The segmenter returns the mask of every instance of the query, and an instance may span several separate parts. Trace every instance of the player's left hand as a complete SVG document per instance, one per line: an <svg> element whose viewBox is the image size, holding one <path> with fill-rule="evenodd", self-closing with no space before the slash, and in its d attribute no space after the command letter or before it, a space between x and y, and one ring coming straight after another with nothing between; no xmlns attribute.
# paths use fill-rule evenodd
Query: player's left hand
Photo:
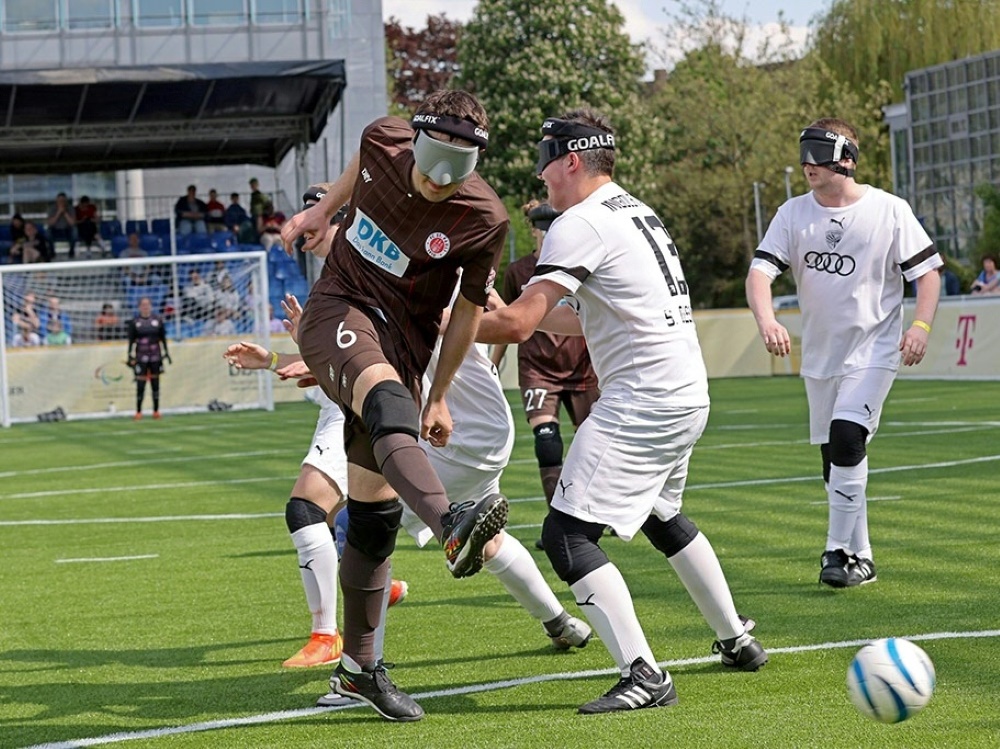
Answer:
<svg viewBox="0 0 1000 749"><path fill-rule="evenodd" d="M294 342L298 345L298 327L303 310L296 296L292 294L286 294L285 299L281 300L281 305L286 317L282 322L283 326L290 335Z"/></svg>
<svg viewBox="0 0 1000 749"><path fill-rule="evenodd" d="M309 377L315 380L304 361L299 360L278 369L274 372L281 380L292 379L300 379Z"/></svg>
<svg viewBox="0 0 1000 749"><path fill-rule="evenodd" d="M165 361L172 366L172 360L171 355L167 354L163 357Z"/></svg>
<svg viewBox="0 0 1000 749"><path fill-rule="evenodd" d="M911 366L920 363L926 354L927 342L929 334L924 330L917 326L912 326L905 331L899 349L902 354L902 363L906 366Z"/></svg>
<svg viewBox="0 0 1000 749"><path fill-rule="evenodd" d="M265 369L270 366L271 358L268 350L256 343L243 341L239 343L230 345L222 355L229 365L239 369Z"/></svg>
<svg viewBox="0 0 1000 749"><path fill-rule="evenodd" d="M445 401L443 399L436 401L428 401L423 410L421 422L421 437L434 447L442 447L447 445L453 430L453 424L448 407Z"/></svg>

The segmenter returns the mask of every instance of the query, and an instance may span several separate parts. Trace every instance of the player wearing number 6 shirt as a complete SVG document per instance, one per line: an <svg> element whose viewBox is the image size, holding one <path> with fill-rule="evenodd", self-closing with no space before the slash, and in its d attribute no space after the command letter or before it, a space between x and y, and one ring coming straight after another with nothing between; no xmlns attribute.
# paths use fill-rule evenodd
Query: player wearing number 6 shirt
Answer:
<svg viewBox="0 0 1000 749"><path fill-rule="evenodd" d="M859 151L857 130L844 120L830 118L815 121L800 133L800 162L811 191L781 205L754 257L746 281L747 297L767 351L779 357L791 352L788 331L775 319L770 284L781 273L791 268L802 316L802 351L800 372L804 379L810 414L810 442L820 446L829 507L827 541L821 560L820 582L838 588L857 586L877 580L868 529L866 495L868 472L866 446L878 428L882 408L900 364L915 365L923 359L940 292L940 256L905 200L854 180ZM903 331L903 280L916 283L917 294L914 323Z"/></svg>
<svg viewBox="0 0 1000 749"><path fill-rule="evenodd" d="M756 671L768 658L735 609L729 587L710 542L680 510L691 450L705 427L709 409L707 378L677 250L662 222L649 207L612 181L615 141L608 119L586 109L544 121L537 170L547 187L550 206L564 214L553 222L545 239L534 277L510 306L485 314L477 338L490 344L526 341L551 310L546 326L551 332L584 333L602 393L571 444L542 533L545 550L558 576L568 583L583 611L617 663L623 677L608 693L580 708L584 714L672 705L678 700L670 676L660 670L635 613L627 584L598 544L606 525L627 541L641 530L666 557L718 638L713 648L725 665ZM571 294L578 318L559 300Z"/></svg>

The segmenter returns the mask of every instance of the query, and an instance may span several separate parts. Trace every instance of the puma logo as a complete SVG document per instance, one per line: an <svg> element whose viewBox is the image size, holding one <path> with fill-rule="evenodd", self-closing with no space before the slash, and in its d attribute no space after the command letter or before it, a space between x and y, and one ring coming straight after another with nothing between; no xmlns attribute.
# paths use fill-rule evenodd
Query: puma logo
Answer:
<svg viewBox="0 0 1000 749"><path fill-rule="evenodd" d="M309 570L310 572L314 572L314 571L311 566L314 560L313 559L309 559L304 565L299 565L299 568Z"/></svg>
<svg viewBox="0 0 1000 749"><path fill-rule="evenodd" d="M565 497L568 488L572 486L574 482L569 482L568 484L564 484L561 478L558 483L564 497Z"/></svg>
<svg viewBox="0 0 1000 749"><path fill-rule="evenodd" d="M853 502L857 495L849 495L839 490L835 490L835 493L843 497L849 501Z"/></svg>
<svg viewBox="0 0 1000 749"><path fill-rule="evenodd" d="M842 230L846 227L844 227L844 222L845 221L832 218L829 220L839 226Z"/></svg>
<svg viewBox="0 0 1000 749"><path fill-rule="evenodd" d="M592 602L592 598L596 595L593 593L588 596L586 600L582 602L578 601L576 602L579 607L597 605Z"/></svg>
<svg viewBox="0 0 1000 749"><path fill-rule="evenodd" d="M864 407L868 414L868 415L870 419L873 415L873 410L867 405L869 404L864 404Z"/></svg>
<svg viewBox="0 0 1000 749"><path fill-rule="evenodd" d="M314 446L321 456L324 454L324 448L317 444L317 445Z"/></svg>

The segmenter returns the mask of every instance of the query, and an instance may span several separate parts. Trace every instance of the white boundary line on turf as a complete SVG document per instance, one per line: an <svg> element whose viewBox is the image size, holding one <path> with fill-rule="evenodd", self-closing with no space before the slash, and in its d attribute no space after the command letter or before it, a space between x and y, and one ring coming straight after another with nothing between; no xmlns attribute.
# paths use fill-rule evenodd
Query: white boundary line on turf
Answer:
<svg viewBox="0 0 1000 749"><path fill-rule="evenodd" d="M241 484L280 481L285 482L295 481L296 476L287 476L259 477L239 479L214 480L166 483L80 489L63 489L34 492L25 492L0 495L0 501L14 499L28 499L87 494L100 494L116 492L140 492L148 490L166 490L210 486L224 486Z"/></svg>
<svg viewBox="0 0 1000 749"><path fill-rule="evenodd" d="M191 462L201 460L218 460L225 459L283 455L291 453L300 454L301 450L282 449L216 454L206 454L170 457L143 461L143 466L159 465L180 462ZM100 470L112 468L133 468L137 465L134 460L71 466L52 466L45 468L31 469L20 471L8 471L0 473L0 478L81 471Z"/></svg>
<svg viewBox="0 0 1000 749"><path fill-rule="evenodd" d="M0 521L0 527L11 526L45 526L91 524L132 523L168 522L181 521L245 520L281 517L285 517L285 512L278 513L236 514L163 516L139 517L76 519L48 520L43 519L33 520L7 521Z"/></svg>
<svg viewBox="0 0 1000 749"><path fill-rule="evenodd" d="M110 734L103 736L33 745L24 749L71 749L137 740L162 738L166 736L263 724L314 716L324 713L368 707L362 703L355 702L347 705L330 707L317 707L275 712L237 718L209 721L180 726ZM617 674L617 668L548 674L425 692L410 695L417 700L474 694L540 683L581 679ZM857 647L867 644L871 639L852 640L768 649L769 655L798 653ZM1000 637L1000 630L984 630L969 632L945 632L904 636L913 642L947 639L963 639ZM717 662L717 655L664 661L658 665L665 668L712 663Z"/></svg>
<svg viewBox="0 0 1000 749"><path fill-rule="evenodd" d="M80 558L67 558L54 560L56 564L77 563L102 562L133 561L133 560L154 559L158 558L160 554L147 554L143 555L138 555L114 557Z"/></svg>

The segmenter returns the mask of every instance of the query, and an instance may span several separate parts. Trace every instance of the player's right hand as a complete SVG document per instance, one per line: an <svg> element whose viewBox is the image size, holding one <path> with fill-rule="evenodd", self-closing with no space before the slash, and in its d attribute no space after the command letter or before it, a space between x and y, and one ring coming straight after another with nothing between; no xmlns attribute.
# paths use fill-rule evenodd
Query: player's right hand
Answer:
<svg viewBox="0 0 1000 749"><path fill-rule="evenodd" d="M790 354L791 346L790 337L786 328L775 320L760 325L759 330L761 337L768 352L779 357L783 357Z"/></svg>
<svg viewBox="0 0 1000 749"><path fill-rule="evenodd" d="M305 237L305 242L300 249L305 252L313 252L323 243L329 228L329 216L326 212L324 203L320 202L296 214L286 221L281 231L282 243L287 254L291 255L294 251L296 240L300 237Z"/></svg>
<svg viewBox="0 0 1000 749"><path fill-rule="evenodd" d="M126 362L126 363L129 368L133 368L135 367L137 363L137 359L134 357L129 357Z"/></svg>
<svg viewBox="0 0 1000 749"><path fill-rule="evenodd" d="M256 343L243 341L239 343L229 345L223 355L229 365L239 369L265 369L269 367L271 359L268 350Z"/></svg>

